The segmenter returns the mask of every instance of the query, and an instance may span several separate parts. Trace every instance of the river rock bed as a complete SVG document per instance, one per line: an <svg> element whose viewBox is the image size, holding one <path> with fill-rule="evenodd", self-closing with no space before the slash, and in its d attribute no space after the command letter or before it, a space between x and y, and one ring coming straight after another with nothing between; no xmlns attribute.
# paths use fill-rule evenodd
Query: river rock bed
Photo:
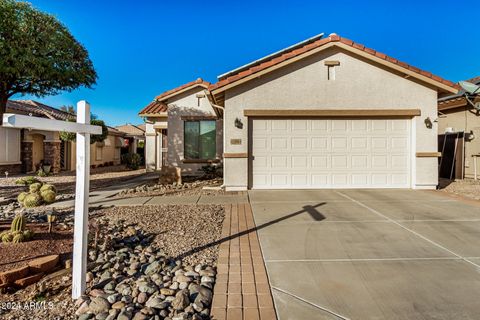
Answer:
<svg viewBox="0 0 480 320"><path fill-rule="evenodd" d="M115 216L114 208L95 210L95 218L91 219L89 242L87 284L86 294L76 301L70 300L71 280L70 275L33 287L32 286L11 295L0 295L0 303L11 301L23 302L40 301L53 302L53 307L30 310L0 310L0 318L9 320L18 319L114 319L123 320L162 319L169 320L192 319L210 319L210 309L216 276L216 247L212 245L208 259L195 259L208 262L189 263L187 257L175 258L165 252L156 239L158 235L153 229L145 230L142 224L135 223L131 220L142 220L142 212L138 212L130 221ZM183 224L194 225L199 221L189 222L187 217ZM220 234L213 232L217 241ZM203 237L206 242L211 240L207 237ZM176 209L169 206L168 210ZM175 239L169 245L174 245ZM211 233L211 229L204 231ZM219 217L223 221L223 215Z"/></svg>
<svg viewBox="0 0 480 320"><path fill-rule="evenodd" d="M203 194L222 194L226 192L220 188L223 183L222 179L203 179L185 177L183 183L161 184L163 183L149 183L137 186L137 187L125 190L118 194L119 197L144 196L163 196L194 195L202 193ZM204 190L204 187L214 187L218 190Z"/></svg>

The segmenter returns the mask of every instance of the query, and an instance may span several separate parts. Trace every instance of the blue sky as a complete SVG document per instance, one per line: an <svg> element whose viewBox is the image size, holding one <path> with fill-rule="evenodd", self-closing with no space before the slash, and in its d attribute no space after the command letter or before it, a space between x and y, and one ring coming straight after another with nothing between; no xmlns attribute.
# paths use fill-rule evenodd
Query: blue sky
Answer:
<svg viewBox="0 0 480 320"><path fill-rule="evenodd" d="M61 0L31 0L34 6L54 15L66 25L77 39L86 46L99 76L97 84L93 90L81 88L72 92L36 99L52 106L75 105L78 100L85 99L92 104L92 112L111 125L143 122L136 114L159 93L200 77L215 83L217 75L322 32L328 35L333 32L453 81L457 81L480 75L480 44L477 31L480 1L305 1L187 1Z"/></svg>

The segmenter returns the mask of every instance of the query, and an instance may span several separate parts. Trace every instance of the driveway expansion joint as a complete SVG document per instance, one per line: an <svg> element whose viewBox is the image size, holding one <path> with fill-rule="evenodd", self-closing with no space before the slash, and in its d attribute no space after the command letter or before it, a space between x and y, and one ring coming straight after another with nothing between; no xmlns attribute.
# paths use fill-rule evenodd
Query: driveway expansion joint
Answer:
<svg viewBox="0 0 480 320"><path fill-rule="evenodd" d="M480 265L472 261L467 258L462 256L451 250L432 240L409 228L405 226L399 222L393 219L370 207L362 202L351 197L341 192L334 191L339 195L369 210L373 213L388 220L393 223L407 231L426 241L439 248L455 256L459 259L464 261L480 269Z"/></svg>

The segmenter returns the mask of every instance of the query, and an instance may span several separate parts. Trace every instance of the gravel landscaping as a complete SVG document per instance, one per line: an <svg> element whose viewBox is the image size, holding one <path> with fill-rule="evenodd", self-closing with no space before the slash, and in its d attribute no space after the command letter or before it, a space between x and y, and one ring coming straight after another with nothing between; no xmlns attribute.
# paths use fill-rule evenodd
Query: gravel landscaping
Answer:
<svg viewBox="0 0 480 320"><path fill-rule="evenodd" d="M91 169L90 180L90 188L93 190L109 186L122 181L128 180L141 175L145 173L145 169L133 170L126 169L122 164L118 166L115 166ZM61 194L73 196L75 187L76 175L76 171L66 171L47 177L35 177L45 183L54 184L56 187L59 194ZM13 176L8 178L0 177L0 198L15 198L20 192L24 191L25 187L17 185L14 182L19 178L31 175L23 175L21 176Z"/></svg>
<svg viewBox="0 0 480 320"><path fill-rule="evenodd" d="M174 184L162 184L154 182L145 184L123 191L116 196L119 198L149 196L171 196L204 195L210 195L225 194L225 191L221 187L223 183L223 179L200 179L197 177L184 177L182 183L183 184L172 183Z"/></svg>
<svg viewBox="0 0 480 320"><path fill-rule="evenodd" d="M439 188L441 192L445 192L466 197L471 199L480 200L480 180L467 179L454 181L444 179L440 179Z"/></svg>
<svg viewBox="0 0 480 320"><path fill-rule="evenodd" d="M90 237L89 262L87 278L88 288L85 296L75 302L70 300L71 280L70 272L15 292L8 292L0 295L0 306L13 301L17 303L37 302L37 307L33 310L0 308L0 319L85 319L118 319L122 320L163 319L173 320L188 319L209 319L212 290L215 282L218 247L208 245L219 239L224 215L224 207L213 205L196 206L180 205L129 207L116 207L91 210L91 219L96 221L98 233L98 245L94 248L93 228ZM62 227L71 228L72 210L64 210L59 214ZM36 211L26 212L27 218L42 221L42 213ZM200 252L194 249L201 247Z"/></svg>

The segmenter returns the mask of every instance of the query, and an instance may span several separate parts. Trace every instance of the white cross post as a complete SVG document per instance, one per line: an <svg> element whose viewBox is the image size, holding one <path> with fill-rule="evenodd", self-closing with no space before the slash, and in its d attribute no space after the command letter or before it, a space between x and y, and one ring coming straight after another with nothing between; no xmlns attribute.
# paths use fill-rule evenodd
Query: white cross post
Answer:
<svg viewBox="0 0 480 320"><path fill-rule="evenodd" d="M87 262L88 240L88 220L89 198L90 153L90 133L76 133L76 154L77 158L76 163L76 188L74 226L73 270L72 285L72 299L78 299L85 292L86 286L86 272ZM77 104L77 123L84 124L90 124L90 105L85 101L79 101Z"/></svg>
<svg viewBox="0 0 480 320"><path fill-rule="evenodd" d="M77 103L77 123L15 114L4 114L3 121L3 126L20 129L33 129L46 131L69 132L77 134L76 141L77 150L76 171L75 217L74 226L73 276L72 285L72 298L77 299L84 293L86 286L86 274L88 242L88 220L89 186L90 164L90 134L101 134L103 129L99 126L94 126L90 124L90 105L85 101L81 101Z"/></svg>

